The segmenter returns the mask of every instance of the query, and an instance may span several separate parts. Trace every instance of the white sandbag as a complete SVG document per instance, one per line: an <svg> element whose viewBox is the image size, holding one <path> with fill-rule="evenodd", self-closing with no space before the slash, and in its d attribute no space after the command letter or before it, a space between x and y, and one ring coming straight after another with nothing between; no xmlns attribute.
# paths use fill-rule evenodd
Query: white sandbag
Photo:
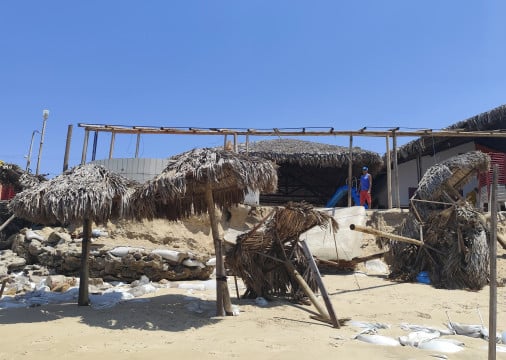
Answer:
<svg viewBox="0 0 506 360"><path fill-rule="evenodd" d="M391 337L380 335L358 334L355 338L358 340L369 343L377 345L388 346L400 346L400 345L399 341Z"/></svg>
<svg viewBox="0 0 506 360"><path fill-rule="evenodd" d="M132 253L137 251L141 251L145 250L142 248L138 248L125 246L121 246L112 249L108 252L111 254L118 257L123 257L130 253Z"/></svg>
<svg viewBox="0 0 506 360"><path fill-rule="evenodd" d="M28 229L25 234L25 238L28 240L33 240L33 239L41 241L43 241L46 239L41 235L40 235L32 230L30 229Z"/></svg>
<svg viewBox="0 0 506 360"><path fill-rule="evenodd" d="M156 249L151 252L158 255L165 259L179 264L180 263L186 258L188 257L188 254L183 252L173 250L163 249Z"/></svg>
<svg viewBox="0 0 506 360"><path fill-rule="evenodd" d="M422 342L418 345L418 348L426 350L435 351L446 353L454 353L462 351L464 347L454 344L453 342L442 339L433 339L433 340Z"/></svg>

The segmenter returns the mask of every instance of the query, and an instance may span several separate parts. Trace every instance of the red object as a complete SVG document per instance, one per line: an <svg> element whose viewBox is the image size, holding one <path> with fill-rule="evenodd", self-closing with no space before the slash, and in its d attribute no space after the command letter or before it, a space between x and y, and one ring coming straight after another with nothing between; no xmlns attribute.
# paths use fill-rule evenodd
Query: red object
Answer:
<svg viewBox="0 0 506 360"><path fill-rule="evenodd" d="M15 195L15 191L13 186L9 185L1 185L0 183L0 200L8 200L12 199Z"/></svg>

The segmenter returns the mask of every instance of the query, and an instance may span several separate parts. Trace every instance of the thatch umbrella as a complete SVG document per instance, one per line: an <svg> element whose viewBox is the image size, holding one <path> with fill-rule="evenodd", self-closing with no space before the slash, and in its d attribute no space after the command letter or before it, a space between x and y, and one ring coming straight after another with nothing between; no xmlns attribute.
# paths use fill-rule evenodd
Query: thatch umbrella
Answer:
<svg viewBox="0 0 506 360"><path fill-rule="evenodd" d="M10 210L18 217L37 223L50 225L55 224L83 226L82 253L78 305L89 305L88 286L88 276L89 272L88 263L92 222L104 224L111 219L117 219L125 212L134 183L120 175L109 171L102 166L94 164L88 164L75 167L48 181L42 182L38 185L18 193L12 200L9 205Z"/></svg>
<svg viewBox="0 0 506 360"><path fill-rule="evenodd" d="M242 202L247 191L274 192L277 186L277 172L274 164L270 161L231 152L226 150L206 148L189 151L171 158L168 165L163 172L152 180L145 183L135 196L134 217L151 219L156 217L174 220L205 213L209 215L217 262L216 266L217 288L217 315L222 316L225 312L230 315L231 311L222 253L222 240L219 236L215 206L224 209Z"/></svg>
<svg viewBox="0 0 506 360"><path fill-rule="evenodd" d="M256 228L237 237L236 244L227 250L226 260L231 269L243 279L247 288L244 297L254 298L259 296L268 297L272 295L281 296L289 296L296 299L304 293L290 271L284 265L287 259L291 262L313 291L317 290L317 281L308 264L308 259L299 245L300 235L310 229L316 226L323 228L331 226L334 232L339 227L333 217L317 210L307 203L299 203L289 202L284 207L275 209L260 230Z"/></svg>

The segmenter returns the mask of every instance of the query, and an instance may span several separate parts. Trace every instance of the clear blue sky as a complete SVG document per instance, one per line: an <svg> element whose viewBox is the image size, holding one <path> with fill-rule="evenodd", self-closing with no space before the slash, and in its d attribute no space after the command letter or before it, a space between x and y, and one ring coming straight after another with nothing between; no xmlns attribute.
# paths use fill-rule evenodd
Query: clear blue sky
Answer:
<svg viewBox="0 0 506 360"><path fill-rule="evenodd" d="M506 103L506 2L501 0L479 1L445 0L287 1L180 1L160 0L138 1L58 1L2 1L0 5L0 89L1 128L0 159L25 167L32 130L42 130L42 109L50 109L39 172L53 176L61 172L68 125L74 124L69 166L80 164L84 131L77 123L160 126L229 127L268 128L327 126L345 130L356 130L362 127L380 127L441 128ZM190 137L153 135L141 138L140 157L164 157L197 147L223 145L222 137ZM134 136L117 136L115 157L134 157L136 140ZM356 138L355 145L383 154L385 139ZM109 139L104 134L99 139L97 158L108 157ZM348 138L326 137L311 140L348 146ZM35 171L39 138L35 137L31 169ZM410 139L400 139L400 145Z"/></svg>

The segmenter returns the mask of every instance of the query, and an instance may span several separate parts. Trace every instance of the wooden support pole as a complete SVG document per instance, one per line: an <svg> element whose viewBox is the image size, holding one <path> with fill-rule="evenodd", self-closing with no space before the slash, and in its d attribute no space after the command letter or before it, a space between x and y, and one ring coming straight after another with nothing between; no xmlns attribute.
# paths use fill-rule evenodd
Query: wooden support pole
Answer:
<svg viewBox="0 0 506 360"><path fill-rule="evenodd" d="M63 167L63 171L65 171L68 169L69 157L72 134L73 126L74 125L70 124L68 126L66 141L66 145L65 149Z"/></svg>
<svg viewBox="0 0 506 360"><path fill-rule="evenodd" d="M91 230L92 224L90 219L84 219L83 226L83 234L81 254L80 279L78 299L78 306L89 306L89 262L90 244L92 228Z"/></svg>
<svg viewBox="0 0 506 360"><path fill-rule="evenodd" d="M319 302L315 295L300 273L298 272L290 261L291 260L285 260L284 263L288 271L295 279L299 284L304 292L309 298L312 303L316 308L320 314L323 319L328 322L331 322L329 315Z"/></svg>
<svg viewBox="0 0 506 360"><path fill-rule="evenodd" d="M17 217L14 214L10 216L0 227L0 232L3 231L6 226Z"/></svg>
<svg viewBox="0 0 506 360"><path fill-rule="evenodd" d="M136 147L135 154L135 158L138 158L139 154L139 150L141 137L141 133L140 132L137 134Z"/></svg>
<svg viewBox="0 0 506 360"><path fill-rule="evenodd" d="M371 228L359 225L354 224L350 224L350 229L353 230L373 235L377 236L384 237L394 240L408 243L413 244L420 246L426 245L422 242L418 240L402 236L381 231Z"/></svg>
<svg viewBox="0 0 506 360"><path fill-rule="evenodd" d="M353 166L353 137L354 136L350 135L349 140L349 147L348 158L349 156L348 162L349 160L348 167L348 193L347 191L348 199L348 207L352 207L352 180L353 172L352 174Z"/></svg>
<svg viewBox="0 0 506 360"><path fill-rule="evenodd" d="M320 272L318 268L311 252L307 244L303 239L299 243L301 244L302 248L312 270L316 277L316 280L319 287L320 292L324 300L332 325L336 328L340 328L339 322L336 315L327 291L323 283Z"/></svg>
<svg viewBox="0 0 506 360"><path fill-rule="evenodd" d="M113 157L114 147L115 141L115 137L116 133L112 131L111 136L109 151L109 159L112 159Z"/></svg>
<svg viewBox="0 0 506 360"><path fill-rule="evenodd" d="M390 142L389 135L387 135L386 138L386 159L387 181L387 191L388 209L392 209L392 188L391 183L392 179L391 174L391 161L390 146Z"/></svg>
<svg viewBox="0 0 506 360"><path fill-rule="evenodd" d="M89 137L89 130L85 130L82 153L81 161L81 165L85 164L86 162L87 152Z"/></svg>
<svg viewBox="0 0 506 360"><path fill-rule="evenodd" d="M96 160L96 155L98 139L98 132L97 129L94 133L93 143L92 150L92 161Z"/></svg>
<svg viewBox="0 0 506 360"><path fill-rule="evenodd" d="M222 242L221 238L219 237L218 222L215 210L215 206L211 186L209 183L206 188L205 196L211 225L211 229L215 248L216 262L216 287L217 299L216 303L217 309L216 316L233 315L233 311L231 303L230 297L223 259Z"/></svg>
<svg viewBox="0 0 506 360"><path fill-rule="evenodd" d="M490 291L489 302L489 326L488 355L489 360L496 360L496 346L497 312L497 235L497 195L498 173L498 168L497 164L493 164L493 182L491 192L491 201L489 204L489 208L491 208L491 225L490 229L491 239L489 245L490 276L489 287Z"/></svg>
<svg viewBox="0 0 506 360"><path fill-rule="evenodd" d="M395 191L396 207L400 209L400 191L399 186L400 188L399 180L397 152L397 137L395 131L393 131L393 139L392 137L393 145L393 165L394 175Z"/></svg>

